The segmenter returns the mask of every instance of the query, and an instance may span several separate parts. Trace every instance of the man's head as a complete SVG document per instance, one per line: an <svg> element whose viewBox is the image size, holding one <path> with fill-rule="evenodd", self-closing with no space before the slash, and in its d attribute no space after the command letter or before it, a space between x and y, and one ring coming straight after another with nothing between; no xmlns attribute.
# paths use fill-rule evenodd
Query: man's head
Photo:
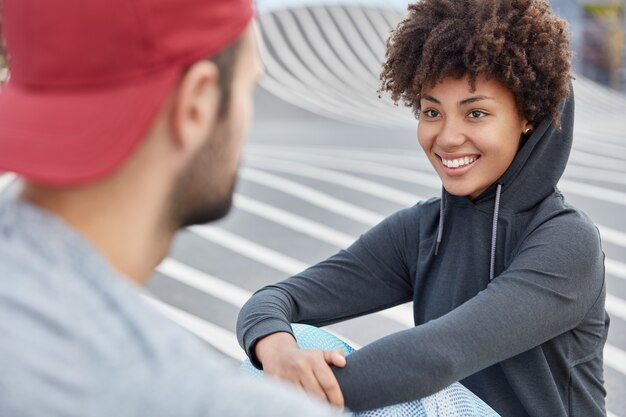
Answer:
<svg viewBox="0 0 626 417"><path fill-rule="evenodd" d="M262 71L253 29L249 28L239 41L229 47L209 62L200 62L187 71L174 95L173 106L178 104L179 108L170 108L170 117L165 116L178 131L179 138L186 134L192 136L195 124L199 149L191 154L189 163L184 166L171 189L170 208L166 215L175 228L208 222L224 216L230 208L239 165L242 145L252 115L252 92ZM200 91L203 87L208 97L212 94L208 90L217 88L219 96L219 104L210 106L207 100L202 100ZM197 99L197 107L206 106L205 112L194 110L190 101L185 112L184 94L188 95L187 100ZM211 84L212 65L219 75L218 84ZM186 130L185 125L193 127ZM200 120L203 114L205 120Z"/></svg>
<svg viewBox="0 0 626 417"><path fill-rule="evenodd" d="M138 174L148 168L165 179L158 184L168 186L168 192L174 201L167 210L170 227L211 220L224 214L229 206L242 142L250 113L252 89L261 69L251 23L253 12L251 0L93 0L88 2L28 0L3 0L3 16L11 78L0 95L0 171L15 171L36 187L62 190L83 188L102 183L125 172Z"/></svg>

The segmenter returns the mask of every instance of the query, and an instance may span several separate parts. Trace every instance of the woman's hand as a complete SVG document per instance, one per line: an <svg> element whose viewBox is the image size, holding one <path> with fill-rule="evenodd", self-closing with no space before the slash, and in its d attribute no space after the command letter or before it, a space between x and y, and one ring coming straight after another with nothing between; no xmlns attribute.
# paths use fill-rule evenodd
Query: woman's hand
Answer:
<svg viewBox="0 0 626 417"><path fill-rule="evenodd" d="M271 334L261 339L256 343L255 350L256 356L262 364L265 374L288 382L340 408L344 408L344 401L342 392L330 366L343 367L347 364L344 352L339 349L328 351L313 349L301 350L291 334L283 332Z"/></svg>

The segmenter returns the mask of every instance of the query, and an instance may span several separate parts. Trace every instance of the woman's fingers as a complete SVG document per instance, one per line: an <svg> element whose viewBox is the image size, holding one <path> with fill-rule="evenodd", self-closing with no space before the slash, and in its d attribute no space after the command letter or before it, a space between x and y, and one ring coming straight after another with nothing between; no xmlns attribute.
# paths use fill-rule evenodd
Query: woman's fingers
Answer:
<svg viewBox="0 0 626 417"><path fill-rule="evenodd" d="M327 364L332 365L338 367L345 367L346 363L345 353L340 349L336 349L329 351L324 351L324 358Z"/></svg>
<svg viewBox="0 0 626 417"><path fill-rule="evenodd" d="M326 363L322 366L318 366L313 370L317 381L326 398L326 401L337 407L342 408L344 407L344 398L337 380L330 367Z"/></svg>
<svg viewBox="0 0 626 417"><path fill-rule="evenodd" d="M303 372L299 375L300 379L300 384L304 391L326 402L331 402L327 395L325 391L319 381L315 371L312 367L305 372Z"/></svg>
<svg viewBox="0 0 626 417"><path fill-rule="evenodd" d="M344 367L346 362L345 356L341 350L325 351L313 349L305 350L295 348L269 354L265 356L264 368L266 375L274 377L290 383L303 389L310 394L341 408L344 406L344 400L338 383L329 365Z"/></svg>
<svg viewBox="0 0 626 417"><path fill-rule="evenodd" d="M302 384L305 390L328 402L337 407L344 408L344 402L343 395L337 380L329 365L345 366L345 357L342 351L338 349L331 351L310 350L306 351L308 362L302 373Z"/></svg>

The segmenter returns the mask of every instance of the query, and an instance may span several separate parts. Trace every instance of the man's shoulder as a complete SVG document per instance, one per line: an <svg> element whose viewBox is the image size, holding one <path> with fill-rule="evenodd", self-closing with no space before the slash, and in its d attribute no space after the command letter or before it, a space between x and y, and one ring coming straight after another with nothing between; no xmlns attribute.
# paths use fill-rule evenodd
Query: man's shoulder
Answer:
<svg viewBox="0 0 626 417"><path fill-rule="evenodd" d="M59 407L66 407L68 415L166 416L173 415L198 417L208 415L274 416L330 416L330 411L283 387L243 375L234 366L148 303L143 291L118 275L93 249L64 225L41 213L19 205L12 207L0 204L0 344L0 415L47 415ZM27 407L31 414L22 414Z"/></svg>

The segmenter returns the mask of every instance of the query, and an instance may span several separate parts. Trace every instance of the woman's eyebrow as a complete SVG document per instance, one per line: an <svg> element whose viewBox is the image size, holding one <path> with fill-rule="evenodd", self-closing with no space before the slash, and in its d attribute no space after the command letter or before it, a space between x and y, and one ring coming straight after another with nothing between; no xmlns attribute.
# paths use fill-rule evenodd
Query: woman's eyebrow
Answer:
<svg viewBox="0 0 626 417"><path fill-rule="evenodd" d="M429 95L423 95L421 98L425 100L433 102L437 104L441 104L441 102L435 98Z"/></svg>
<svg viewBox="0 0 626 417"><path fill-rule="evenodd" d="M462 106L480 101L487 100L495 100L491 97L486 96L482 95L471 97L470 97L459 102L459 106Z"/></svg>
<svg viewBox="0 0 626 417"><path fill-rule="evenodd" d="M480 101L487 100L494 100L494 98L482 95L478 95L480 96L475 96L467 98L463 100L458 103L458 106L462 106ZM437 104L441 104L441 102L437 99L429 95L424 95L420 98Z"/></svg>

